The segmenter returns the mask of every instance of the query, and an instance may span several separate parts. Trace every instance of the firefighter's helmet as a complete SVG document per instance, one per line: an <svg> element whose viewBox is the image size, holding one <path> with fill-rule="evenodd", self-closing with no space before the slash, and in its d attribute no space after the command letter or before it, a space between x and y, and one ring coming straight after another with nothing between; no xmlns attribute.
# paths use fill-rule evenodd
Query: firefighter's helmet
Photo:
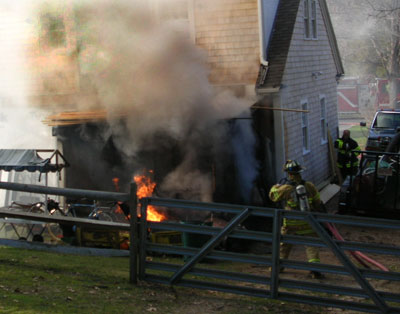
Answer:
<svg viewBox="0 0 400 314"><path fill-rule="evenodd" d="M290 173L301 173L305 168L300 165L296 160L287 160L283 168L284 171Z"/></svg>

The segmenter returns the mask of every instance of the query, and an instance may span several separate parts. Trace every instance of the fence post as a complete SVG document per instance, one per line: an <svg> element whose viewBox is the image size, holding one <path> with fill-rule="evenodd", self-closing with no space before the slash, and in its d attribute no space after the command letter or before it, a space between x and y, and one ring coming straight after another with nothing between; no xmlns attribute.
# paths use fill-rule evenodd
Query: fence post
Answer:
<svg viewBox="0 0 400 314"><path fill-rule="evenodd" d="M149 201L148 198L143 198L141 199L140 200L140 208L141 212L140 219L140 224L139 239L140 243L139 248L139 270L138 272L140 281L145 279L146 250L147 230L147 211L149 204L148 206Z"/></svg>
<svg viewBox="0 0 400 314"><path fill-rule="evenodd" d="M138 231L137 210L137 198L136 194L137 190L137 187L135 183L130 183L130 196L129 200L130 216L130 283L137 284L138 264L138 234L137 229Z"/></svg>
<svg viewBox="0 0 400 314"><path fill-rule="evenodd" d="M270 295L271 299L276 299L278 294L279 273L280 267L280 249L281 233L281 229L282 211L276 209L274 213L273 228L272 241L273 239L272 246L272 255L271 272Z"/></svg>

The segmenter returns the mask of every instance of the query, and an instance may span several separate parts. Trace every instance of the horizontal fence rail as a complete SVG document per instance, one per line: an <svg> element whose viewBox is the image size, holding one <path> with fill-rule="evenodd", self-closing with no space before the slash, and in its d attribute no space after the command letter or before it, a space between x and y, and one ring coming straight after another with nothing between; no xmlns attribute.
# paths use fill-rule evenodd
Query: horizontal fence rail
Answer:
<svg viewBox="0 0 400 314"><path fill-rule="evenodd" d="M128 201L130 198L130 194L128 193L106 192L102 191L97 191L78 189L63 188L51 187L36 185L25 184L5 182L0 182L0 189L3 189L16 191L36 193L43 194L64 196L84 198L99 200L122 201Z"/></svg>
<svg viewBox="0 0 400 314"><path fill-rule="evenodd" d="M388 312L400 312L400 293L395 290L387 291L375 289L373 280L385 280L396 283L400 281L400 271L386 271L363 268L354 264L347 255L345 251L356 251L400 257L400 247L389 245L351 241L340 241L331 238L324 228L325 223L333 223L348 226L385 229L389 232L393 230L400 230L400 221L348 216L341 216L322 213L308 213L267 208L214 203L207 203L179 200L152 198L144 198L140 200L142 218L140 227L139 260L139 278L146 281L170 285L171 284L195 288L219 291L323 306L336 307L366 312L384 313ZM247 230L240 228L234 228L225 236L233 241L238 240L258 241L269 244L272 249L264 254L255 254L229 251L215 248L211 245L221 236L226 229L203 225L198 225L176 221L152 222L146 221L147 206L151 206L172 210L205 211L230 215L233 219L227 224L232 227L236 218L248 211L249 215L266 218L272 220L272 228L269 232ZM279 242L301 245L312 246L331 251L338 260L338 264L310 263L304 261L286 260L279 259ZM346 286L339 284L331 284L320 281L311 281L288 279L282 276L278 271L281 267L294 270L316 271L337 276L346 276L354 280L353 286ZM201 236L209 236L209 240L200 247L195 247L171 243L155 243L148 238L148 232L153 233L168 231ZM320 236L316 237L280 234L281 220L284 218L307 221ZM235 263L255 266L261 270L271 267L273 271L267 275L262 275L266 271L260 271L260 275L218 269L218 263ZM172 262L168 263L162 260L148 259L148 256L166 256L176 257ZM201 257L215 262L210 264L198 262ZM355 301L344 300L337 296L356 298Z"/></svg>
<svg viewBox="0 0 400 314"><path fill-rule="evenodd" d="M110 229L129 230L131 242L129 250L130 254L130 283L137 283L138 265L138 246L137 229L138 225L137 218L137 209L136 186L133 182L130 186L130 193L125 193L109 192L78 189L62 188L35 185L4 182L0 182L0 189L51 195L55 195L90 199L97 200L102 200L127 202L130 209L130 224L121 224L109 222L100 222L96 220L68 217L54 217L29 213L23 213L23 216L14 211L6 210L0 210L0 217L11 218L20 218L35 221L52 222L68 224L73 224L85 226L95 226Z"/></svg>
<svg viewBox="0 0 400 314"><path fill-rule="evenodd" d="M67 225L72 225L92 227L100 227L103 229L114 229L128 231L130 230L130 224L126 223L122 223L96 220L91 219L71 217L57 216L52 216L34 213L20 212L13 211L8 209L0 209L0 218L7 218L3 221L7 223L7 219L11 218L22 219L30 221L34 221L48 223L59 223Z"/></svg>

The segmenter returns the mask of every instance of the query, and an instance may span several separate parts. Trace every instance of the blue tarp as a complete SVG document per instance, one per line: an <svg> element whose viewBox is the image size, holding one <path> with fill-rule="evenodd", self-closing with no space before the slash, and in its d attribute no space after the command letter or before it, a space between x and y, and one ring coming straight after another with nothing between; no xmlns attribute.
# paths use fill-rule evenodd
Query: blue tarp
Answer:
<svg viewBox="0 0 400 314"><path fill-rule="evenodd" d="M60 171L65 165L51 163L51 158L43 159L38 155L37 150L31 149L0 149L0 170L9 171L25 171L34 172L38 171L43 173Z"/></svg>

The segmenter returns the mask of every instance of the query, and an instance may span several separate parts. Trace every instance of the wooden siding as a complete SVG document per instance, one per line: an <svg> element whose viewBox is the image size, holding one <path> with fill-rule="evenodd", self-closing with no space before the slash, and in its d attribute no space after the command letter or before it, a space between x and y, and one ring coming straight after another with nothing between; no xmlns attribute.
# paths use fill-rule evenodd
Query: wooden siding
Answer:
<svg viewBox="0 0 400 314"><path fill-rule="evenodd" d="M31 102L37 106L46 107L54 107L58 104L69 104L73 105L76 101L76 95L80 92L79 81L79 69L76 51L76 39L71 11L71 7L66 3L61 17L65 31L65 43L57 47L49 47L41 37L40 32L36 31L32 33L32 42L29 60L32 77L31 92Z"/></svg>
<svg viewBox="0 0 400 314"><path fill-rule="evenodd" d="M286 107L300 109L302 99L307 99L310 112L308 116L309 126L310 149L308 153L303 152L302 140L301 113L285 113L284 119L286 158L297 160L307 168L304 174L304 178L318 184L327 179L331 175L330 171L328 143L321 143L321 131L320 120L321 116L320 105L320 95L326 95L326 121L333 138L336 139L338 122L336 89L337 89L336 77L337 71L319 6L317 1L318 40L304 39L303 5L299 7L294 31L282 82L284 87L281 91L282 95L281 102ZM322 72L315 78L311 77L313 72Z"/></svg>
<svg viewBox="0 0 400 314"><path fill-rule="evenodd" d="M195 2L194 9L195 40L196 45L206 50L208 54L208 61L210 68L210 73L209 78L211 83L219 85L235 85L240 84L244 85L255 84L259 70L260 58L259 28L258 19L258 7L257 0L203 0Z"/></svg>

